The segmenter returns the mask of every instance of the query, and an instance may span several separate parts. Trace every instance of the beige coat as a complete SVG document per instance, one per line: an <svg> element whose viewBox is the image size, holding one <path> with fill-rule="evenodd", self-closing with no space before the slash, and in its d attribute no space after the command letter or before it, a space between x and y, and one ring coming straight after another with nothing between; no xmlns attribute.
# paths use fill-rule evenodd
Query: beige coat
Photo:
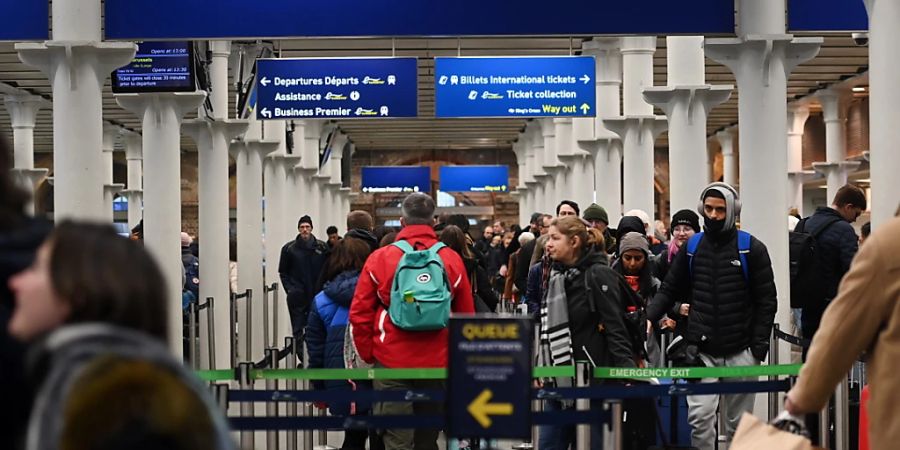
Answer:
<svg viewBox="0 0 900 450"><path fill-rule="evenodd" d="M801 372L797 384L788 395L793 403L802 411L822 410L841 378L846 376L854 361L862 352L872 348L868 367L871 398L869 404L869 429L871 449L897 448L900 437L900 376L896 373L900 362L900 218L895 218L877 228L861 247L839 288L838 295L826 310L809 352L808 359Z"/></svg>

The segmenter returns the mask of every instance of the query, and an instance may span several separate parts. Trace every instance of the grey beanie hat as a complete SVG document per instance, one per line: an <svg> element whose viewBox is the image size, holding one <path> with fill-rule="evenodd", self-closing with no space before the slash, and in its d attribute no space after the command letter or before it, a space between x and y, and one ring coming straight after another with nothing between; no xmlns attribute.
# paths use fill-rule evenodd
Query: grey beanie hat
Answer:
<svg viewBox="0 0 900 450"><path fill-rule="evenodd" d="M648 256L650 255L649 243L646 236L635 232L628 232L623 236L619 242L619 255L620 255L629 250L639 250L643 252Z"/></svg>
<svg viewBox="0 0 900 450"><path fill-rule="evenodd" d="M700 197L700 203L698 206L698 212L705 222L707 219L703 210L703 204L706 198L710 196L711 192L714 191L726 201L726 214L724 230L730 230L735 228L741 212L741 203L738 192L735 188L728 184L720 182L714 182L707 186L703 191Z"/></svg>

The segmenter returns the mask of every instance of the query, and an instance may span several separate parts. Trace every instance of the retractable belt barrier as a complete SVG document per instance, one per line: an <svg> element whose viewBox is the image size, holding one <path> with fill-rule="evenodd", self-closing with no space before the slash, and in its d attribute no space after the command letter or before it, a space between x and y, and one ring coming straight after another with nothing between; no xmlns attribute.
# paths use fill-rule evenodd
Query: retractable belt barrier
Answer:
<svg viewBox="0 0 900 450"><path fill-rule="evenodd" d="M749 378L798 375L800 364L787 365L724 367L670 368L595 368L593 374L595 379L620 382L573 388L537 388L531 390L531 398L537 400L589 399L594 400L612 400L668 396L713 395L744 393L785 392L791 387L791 380L745 381ZM301 417L229 417L233 431L341 429L364 428L439 428L445 425L443 416L341 416ZM327 402L385 402L392 401L415 402L442 402L448 399L444 390L401 390L391 391L371 390L351 391L329 390L228 390L227 396L228 402L277 402L300 403ZM423 368L419 369L335 369L249 370L250 380L348 380L407 379L430 380L447 378L447 370L440 368ZM534 412L533 419L535 425L572 425L607 421L610 415L609 411L578 411ZM532 374L536 378L565 377L574 375L575 367L535 367ZM717 378L742 380L710 383L651 384L641 379L672 378L694 379ZM235 379L235 370L198 371L203 380L222 381Z"/></svg>
<svg viewBox="0 0 900 450"><path fill-rule="evenodd" d="M602 367L594 368L594 377L602 379L639 379L666 378L692 379L715 378L744 378L764 376L797 376L801 367L800 363L787 365L769 365L730 367L653 368L624 368ZM438 380L447 378L447 370L442 368L420 368L398 369L378 368L380 369L272 369L252 370L250 374L251 379L264 380L268 379L285 380L384 380L392 379L415 380ZM572 367L534 367L533 378L574 377L576 370ZM234 369L197 371L196 374L205 381L227 381L236 379Z"/></svg>

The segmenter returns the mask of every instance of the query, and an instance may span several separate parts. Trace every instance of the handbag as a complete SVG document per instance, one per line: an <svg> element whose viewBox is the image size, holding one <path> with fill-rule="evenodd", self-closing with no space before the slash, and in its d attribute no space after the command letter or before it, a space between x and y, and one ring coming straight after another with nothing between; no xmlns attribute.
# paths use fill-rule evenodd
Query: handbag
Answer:
<svg viewBox="0 0 900 450"><path fill-rule="evenodd" d="M729 450L756 450L760 449L773 450L814 450L818 447L813 447L809 439L803 436L786 431L764 422L750 414L744 413L741 419Z"/></svg>

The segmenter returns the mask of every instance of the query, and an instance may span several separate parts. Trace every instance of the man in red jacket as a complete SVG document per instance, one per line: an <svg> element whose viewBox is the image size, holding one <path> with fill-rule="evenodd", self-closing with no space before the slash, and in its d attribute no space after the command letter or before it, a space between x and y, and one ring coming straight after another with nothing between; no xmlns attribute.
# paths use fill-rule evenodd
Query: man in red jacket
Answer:
<svg viewBox="0 0 900 450"><path fill-rule="evenodd" d="M392 245L378 249L370 255L360 275L350 310L350 320L354 343L361 358L377 367L396 368L443 368L447 366L448 342L448 330L426 331L407 331L397 328L392 322L387 309L390 303L390 293L396 268L403 254L402 250ZM417 250L428 249L438 241L431 224L435 208L434 200L426 194L416 192L406 197L402 204L401 230L396 240L405 240ZM475 313L470 284L461 257L450 248L443 248L438 254L444 263L451 289L452 302L451 309L453 313ZM438 429L387 429L384 438L386 450L437 450ZM442 404L436 403L385 402L376 407L376 413L384 415L442 415ZM376 390L440 389L444 387L444 382L436 380L375 380L374 385Z"/></svg>

